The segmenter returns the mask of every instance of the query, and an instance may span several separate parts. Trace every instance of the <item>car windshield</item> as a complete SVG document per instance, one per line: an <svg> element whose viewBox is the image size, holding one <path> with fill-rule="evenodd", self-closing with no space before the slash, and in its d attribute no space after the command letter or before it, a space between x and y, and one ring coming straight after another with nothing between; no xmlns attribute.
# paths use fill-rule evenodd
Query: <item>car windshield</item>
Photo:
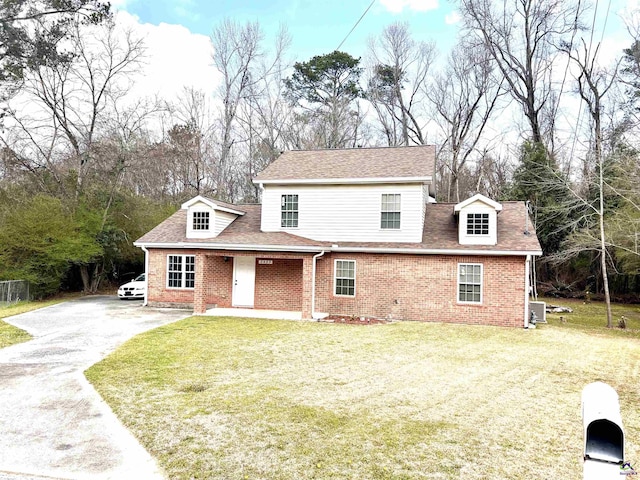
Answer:
<svg viewBox="0 0 640 480"><path fill-rule="evenodd" d="M145 274L142 274L137 277L136 277L134 281L145 281Z"/></svg>

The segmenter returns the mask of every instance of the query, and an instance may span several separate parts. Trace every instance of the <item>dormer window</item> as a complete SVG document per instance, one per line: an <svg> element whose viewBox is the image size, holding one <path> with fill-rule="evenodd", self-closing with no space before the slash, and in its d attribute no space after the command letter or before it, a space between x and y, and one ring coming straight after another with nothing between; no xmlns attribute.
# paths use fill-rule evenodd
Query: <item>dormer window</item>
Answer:
<svg viewBox="0 0 640 480"><path fill-rule="evenodd" d="M400 229L401 211L401 194L382 194L381 209L381 229Z"/></svg>
<svg viewBox="0 0 640 480"><path fill-rule="evenodd" d="M194 231L198 231L209 230L210 220L210 212L206 211L193 211L193 222L192 226Z"/></svg>
<svg viewBox="0 0 640 480"><path fill-rule="evenodd" d="M281 227L286 228L298 228L298 194L291 194L289 195L281 195Z"/></svg>
<svg viewBox="0 0 640 480"><path fill-rule="evenodd" d="M477 194L472 197L454 206L454 213L458 218L458 240L461 245L496 245L498 240L498 214L502 209L502 205L480 194Z"/></svg>
<svg viewBox="0 0 640 480"><path fill-rule="evenodd" d="M467 213L467 235L489 235L489 213Z"/></svg>

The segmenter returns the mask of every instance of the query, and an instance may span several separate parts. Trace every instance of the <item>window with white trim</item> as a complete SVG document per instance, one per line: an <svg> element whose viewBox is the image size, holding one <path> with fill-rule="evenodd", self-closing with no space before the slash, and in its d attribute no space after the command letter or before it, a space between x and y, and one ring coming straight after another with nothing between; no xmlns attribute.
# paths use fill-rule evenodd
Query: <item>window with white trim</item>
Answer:
<svg viewBox="0 0 640 480"><path fill-rule="evenodd" d="M334 279L334 292L336 296L355 296L355 260L335 260Z"/></svg>
<svg viewBox="0 0 640 480"><path fill-rule="evenodd" d="M281 195L281 227L288 228L294 228L298 227L298 194L289 194L287 195Z"/></svg>
<svg viewBox="0 0 640 480"><path fill-rule="evenodd" d="M170 288L185 288L189 289L194 288L195 280L195 255L168 255L167 266L167 286Z"/></svg>
<svg viewBox="0 0 640 480"><path fill-rule="evenodd" d="M458 301L462 303L482 303L482 291L483 273L482 264L458 264Z"/></svg>
<svg viewBox="0 0 640 480"><path fill-rule="evenodd" d="M193 220L192 224L193 230L209 230L210 220L210 212L206 211L193 211Z"/></svg>
<svg viewBox="0 0 640 480"><path fill-rule="evenodd" d="M489 213L468 213L467 216L467 235L489 235Z"/></svg>
<svg viewBox="0 0 640 480"><path fill-rule="evenodd" d="M401 194L382 194L381 203L381 229L400 229L401 209Z"/></svg>

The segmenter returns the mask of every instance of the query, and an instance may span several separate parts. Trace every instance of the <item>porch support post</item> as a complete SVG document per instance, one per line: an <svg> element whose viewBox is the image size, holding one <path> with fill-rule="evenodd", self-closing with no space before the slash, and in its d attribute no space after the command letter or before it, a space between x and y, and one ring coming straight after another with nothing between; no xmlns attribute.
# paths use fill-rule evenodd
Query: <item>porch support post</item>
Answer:
<svg viewBox="0 0 640 480"><path fill-rule="evenodd" d="M195 270L194 295L194 314L204 314L206 311L206 278L207 262L208 258L202 253L196 253Z"/></svg>
<svg viewBox="0 0 640 480"><path fill-rule="evenodd" d="M302 288L302 319L311 319L313 307L312 302L312 287L313 283L312 280L313 260L311 256L305 256L303 259Z"/></svg>

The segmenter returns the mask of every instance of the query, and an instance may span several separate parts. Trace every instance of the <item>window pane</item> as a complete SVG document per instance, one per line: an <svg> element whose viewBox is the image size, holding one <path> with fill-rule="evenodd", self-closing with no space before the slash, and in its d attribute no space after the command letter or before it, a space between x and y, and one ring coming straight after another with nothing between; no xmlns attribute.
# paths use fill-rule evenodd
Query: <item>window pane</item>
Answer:
<svg viewBox="0 0 640 480"><path fill-rule="evenodd" d="M400 229L401 209L401 194L382 194L381 207L381 229Z"/></svg>
<svg viewBox="0 0 640 480"><path fill-rule="evenodd" d="M458 290L458 301L463 302L481 303L482 279L482 266L479 264L460 264L458 274L459 281Z"/></svg>
<svg viewBox="0 0 640 480"><path fill-rule="evenodd" d="M335 266L335 295L355 296L355 261L349 261L337 260Z"/></svg>
<svg viewBox="0 0 640 480"><path fill-rule="evenodd" d="M298 195L281 195L281 227L285 227L289 228L298 226Z"/></svg>
<svg viewBox="0 0 640 480"><path fill-rule="evenodd" d="M168 261L168 287L179 288L182 286L182 278L181 274L182 266L182 256L174 255L170 255Z"/></svg>
<svg viewBox="0 0 640 480"><path fill-rule="evenodd" d="M193 230L209 230L209 212L193 212Z"/></svg>
<svg viewBox="0 0 640 480"><path fill-rule="evenodd" d="M467 214L467 235L489 235L489 213L483 213L481 214Z"/></svg>

